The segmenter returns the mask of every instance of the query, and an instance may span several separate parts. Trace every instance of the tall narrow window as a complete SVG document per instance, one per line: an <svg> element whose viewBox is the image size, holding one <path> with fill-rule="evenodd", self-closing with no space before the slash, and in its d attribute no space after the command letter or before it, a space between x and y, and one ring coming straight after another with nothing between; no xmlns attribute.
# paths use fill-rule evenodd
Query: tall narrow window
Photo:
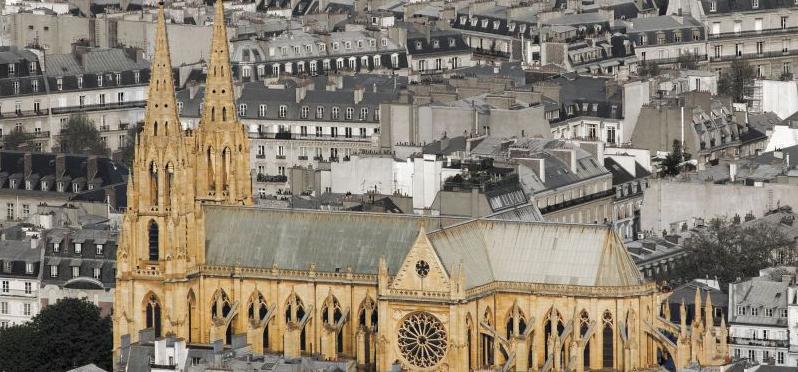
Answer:
<svg viewBox="0 0 798 372"><path fill-rule="evenodd" d="M154 330L155 336L157 338L161 336L161 308L159 303L155 295L151 295L147 300L145 312L146 312L145 319L146 317L146 327Z"/></svg>
<svg viewBox="0 0 798 372"><path fill-rule="evenodd" d="M148 235L149 257L149 261L157 261L159 258L159 229L157 224L155 221L151 221L148 228Z"/></svg>

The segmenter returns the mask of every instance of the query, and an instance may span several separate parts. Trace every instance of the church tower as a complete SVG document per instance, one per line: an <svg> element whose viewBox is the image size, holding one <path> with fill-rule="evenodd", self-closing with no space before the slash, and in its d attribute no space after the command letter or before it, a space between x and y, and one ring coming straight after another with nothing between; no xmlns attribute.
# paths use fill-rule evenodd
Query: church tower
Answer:
<svg viewBox="0 0 798 372"><path fill-rule="evenodd" d="M119 335L127 334L134 335L141 329L152 328L158 337L171 331L178 318L171 319L166 309L176 309L166 302L171 296L168 282L186 277L186 268L195 264L194 252L197 245L195 207L193 139L185 135L178 116L163 6L158 8L154 54L150 65L151 72L144 123L136 139L134 160L128 182L128 207L122 222L117 259L118 266L114 318L114 346L119 347Z"/></svg>
<svg viewBox="0 0 798 372"><path fill-rule="evenodd" d="M205 203L248 205L252 204L252 189L249 165L249 143L245 127L237 118L229 54L228 40L222 1L217 0L215 4L214 26L201 117L196 133L196 147L197 167L196 184L198 200Z"/></svg>

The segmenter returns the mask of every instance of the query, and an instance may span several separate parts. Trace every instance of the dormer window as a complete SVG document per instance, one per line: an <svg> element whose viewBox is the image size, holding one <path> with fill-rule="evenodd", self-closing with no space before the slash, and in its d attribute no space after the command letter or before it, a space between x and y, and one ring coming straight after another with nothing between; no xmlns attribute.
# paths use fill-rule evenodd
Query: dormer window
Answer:
<svg viewBox="0 0 798 372"><path fill-rule="evenodd" d="M32 190L32 182L30 180L26 180L25 182L25 186L26 190Z"/></svg>
<svg viewBox="0 0 798 372"><path fill-rule="evenodd" d="M717 10L717 2L716 0L712 0L710 3L710 12L716 12Z"/></svg>
<svg viewBox="0 0 798 372"><path fill-rule="evenodd" d="M115 75L115 79L116 85L121 85L121 75L120 73L116 73Z"/></svg>
<svg viewBox="0 0 798 372"><path fill-rule="evenodd" d="M39 81L37 80L32 80L31 83L33 92L35 93L39 92Z"/></svg>
<svg viewBox="0 0 798 372"><path fill-rule="evenodd" d="M512 32L515 30L516 26L517 25L513 22L512 22L508 24L508 29L511 33Z"/></svg>
<svg viewBox="0 0 798 372"><path fill-rule="evenodd" d="M487 28L488 26L488 22L490 22L486 19L481 21L481 27L483 28Z"/></svg>
<svg viewBox="0 0 798 372"><path fill-rule="evenodd" d="M78 76L77 79L77 83L78 89L82 89L83 87L83 78L82 76Z"/></svg>
<svg viewBox="0 0 798 372"><path fill-rule="evenodd" d="M9 76L14 76L15 74L15 65L14 63L10 63L9 65L8 63L8 72Z"/></svg>
<svg viewBox="0 0 798 372"><path fill-rule="evenodd" d="M103 85L103 77L102 75L98 75L97 78L97 85L98 87L102 87Z"/></svg>
<svg viewBox="0 0 798 372"><path fill-rule="evenodd" d="M436 39L432 41L433 47L435 48L439 48L440 46L439 40Z"/></svg>
<svg viewBox="0 0 798 372"><path fill-rule="evenodd" d="M293 47L294 53L294 54L298 55L300 52L300 48L299 46L295 46Z"/></svg>
<svg viewBox="0 0 798 372"><path fill-rule="evenodd" d="M472 27L475 27L477 25L478 21L478 19L476 18L471 19L471 23L470 21ZM797 1L798 1L798 0L795 0Z"/></svg>
<svg viewBox="0 0 798 372"><path fill-rule="evenodd" d="M461 16L459 19L459 23L461 24L465 24L467 21L467 17L465 16Z"/></svg>
<svg viewBox="0 0 798 372"><path fill-rule="evenodd" d="M381 38L381 43L383 47L386 47L388 44L388 39L384 38L382 40ZM797 1L798 1L798 0L795 0Z"/></svg>
<svg viewBox="0 0 798 372"><path fill-rule="evenodd" d="M519 29L520 33L522 33L526 32L527 26L526 24L521 24L523 25L520 25Z"/></svg>
<svg viewBox="0 0 798 372"><path fill-rule="evenodd" d="M362 40L358 40L357 43L357 48L361 48L363 47L363 43Z"/></svg>
<svg viewBox="0 0 798 372"><path fill-rule="evenodd" d="M307 44L305 47L307 53L311 53L312 51L312 46L311 44Z"/></svg>
<svg viewBox="0 0 798 372"><path fill-rule="evenodd" d="M19 94L19 81L14 81L13 84L13 90L15 95Z"/></svg>
<svg viewBox="0 0 798 372"><path fill-rule="evenodd" d="M134 71L134 82L135 84L139 84L140 82L140 72L138 71Z"/></svg>
<svg viewBox="0 0 798 372"><path fill-rule="evenodd" d="M10 188L12 189L16 189L17 183L16 185L16 180L13 179L9 181Z"/></svg>
<svg viewBox="0 0 798 372"><path fill-rule="evenodd" d="M497 20L493 22L493 28L496 30L498 30L500 26L500 21Z"/></svg>
<svg viewBox="0 0 798 372"><path fill-rule="evenodd" d="M41 184L41 190L44 191L48 191L47 183L43 181Z"/></svg>
<svg viewBox="0 0 798 372"><path fill-rule="evenodd" d="M344 45L345 45L345 49L351 49L352 47L352 45L350 41L346 41Z"/></svg>
<svg viewBox="0 0 798 372"><path fill-rule="evenodd" d="M334 42L333 45L333 50L338 50L339 48L339 44L338 42Z"/></svg>
<svg viewBox="0 0 798 372"><path fill-rule="evenodd" d="M64 192L65 188L64 187L64 183L62 182L58 182L57 185L57 191L60 192Z"/></svg>
<svg viewBox="0 0 798 372"><path fill-rule="evenodd" d="M449 38L448 41L449 47L455 47L456 43L456 39L452 38Z"/></svg>
<svg viewBox="0 0 798 372"><path fill-rule="evenodd" d="M75 244L74 242L74 253L77 254L81 254L82 250L82 243L80 243L76 242Z"/></svg>
<svg viewBox="0 0 798 372"><path fill-rule="evenodd" d="M752 0L752 8L754 9L758 9L759 7L759 0Z"/></svg>
<svg viewBox="0 0 798 372"><path fill-rule="evenodd" d="M326 51L326 44L322 43L318 44L318 49L321 53L322 52Z"/></svg>
<svg viewBox="0 0 798 372"><path fill-rule="evenodd" d="M74 183L72 188L74 193L78 193L80 190L80 185L76 183Z"/></svg>
<svg viewBox="0 0 798 372"><path fill-rule="evenodd" d="M63 90L63 79L61 78L57 78L56 83L58 92Z"/></svg>
<svg viewBox="0 0 798 372"><path fill-rule="evenodd" d="M31 63L30 61L30 70L31 74L35 74L37 71L37 63L36 61L32 61Z"/></svg>

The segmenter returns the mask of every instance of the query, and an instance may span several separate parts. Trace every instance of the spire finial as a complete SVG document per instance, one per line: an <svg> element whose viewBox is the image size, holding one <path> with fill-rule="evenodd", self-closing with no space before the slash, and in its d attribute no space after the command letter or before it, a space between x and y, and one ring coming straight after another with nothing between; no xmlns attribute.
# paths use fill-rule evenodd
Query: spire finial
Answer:
<svg viewBox="0 0 798 372"><path fill-rule="evenodd" d="M215 4L215 11L212 37L206 84L203 114L201 124L209 125L231 123L236 122L235 102L232 81L232 72L230 68L229 46L224 14L224 8L222 0L217 0Z"/></svg>
<svg viewBox="0 0 798 372"><path fill-rule="evenodd" d="M154 136L176 135L180 133L180 126L176 108L175 91L166 25L163 2L159 2L156 23L155 44L153 53L150 63L150 78L148 90L148 101L145 113L144 128L140 133L143 137Z"/></svg>

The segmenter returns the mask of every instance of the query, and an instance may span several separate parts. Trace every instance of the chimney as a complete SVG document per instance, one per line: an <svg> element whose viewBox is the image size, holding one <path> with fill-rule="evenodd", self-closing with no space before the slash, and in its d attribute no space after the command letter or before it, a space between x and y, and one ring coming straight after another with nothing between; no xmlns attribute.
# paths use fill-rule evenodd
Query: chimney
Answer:
<svg viewBox="0 0 798 372"><path fill-rule="evenodd" d="M359 86L353 90L354 100L354 104L359 104L363 99L364 94L365 90L363 87Z"/></svg>
<svg viewBox="0 0 798 372"><path fill-rule="evenodd" d="M26 180L31 176L32 172L32 154L26 152L24 155L24 177Z"/></svg>
<svg viewBox="0 0 798 372"><path fill-rule="evenodd" d="M189 99L194 99L196 96L198 92L200 87L199 84L193 83L193 82L189 84L188 85Z"/></svg>
<svg viewBox="0 0 798 372"><path fill-rule="evenodd" d="M546 179L545 168L545 159L541 158L534 158L530 159L525 159L529 164L534 172L543 183Z"/></svg>
<svg viewBox="0 0 798 372"><path fill-rule="evenodd" d="M33 235L30 240L30 245L31 249L37 249L38 247L39 239L38 235Z"/></svg>
<svg viewBox="0 0 798 372"><path fill-rule="evenodd" d="M553 155L558 159L565 163L569 170L573 173L577 173L576 158L576 153L574 149L561 148L559 149L555 149L551 150Z"/></svg>
<svg viewBox="0 0 798 372"><path fill-rule="evenodd" d="M735 162L731 162L730 164L729 162L729 174L730 180L733 184L735 181L737 169L737 165Z"/></svg>
<svg viewBox="0 0 798 372"><path fill-rule="evenodd" d="M306 96L307 90L308 89L307 84L301 82L296 86L295 90L296 89L295 95L296 103L299 103L303 101Z"/></svg>

